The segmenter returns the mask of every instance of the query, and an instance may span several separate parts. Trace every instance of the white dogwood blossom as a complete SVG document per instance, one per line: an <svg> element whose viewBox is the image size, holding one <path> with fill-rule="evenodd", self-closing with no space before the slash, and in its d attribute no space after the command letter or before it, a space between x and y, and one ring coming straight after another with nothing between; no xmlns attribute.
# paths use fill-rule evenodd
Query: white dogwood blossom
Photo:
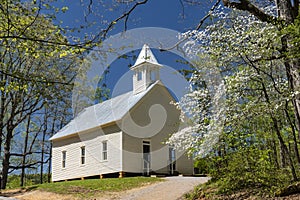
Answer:
<svg viewBox="0 0 300 200"><path fill-rule="evenodd" d="M181 98L179 102L174 103L181 112L180 118L186 128L183 128L179 131L173 134L169 139L167 143L180 150L186 150L190 155L199 156L204 156L209 152L213 145L218 142L218 136L222 130L222 128L224 117L223 112L224 90L224 85L222 79L214 73L206 74L209 76L209 80L205 81L198 81L202 78L196 73L194 73L190 81L190 85L189 92ZM204 85L209 83L209 86Z"/></svg>
<svg viewBox="0 0 300 200"><path fill-rule="evenodd" d="M180 38L188 38L188 41L184 43L183 47L186 53L192 55L205 55L201 61L196 64L195 70L191 78L189 92L179 102L174 104L182 111L181 118L187 125L187 126L171 136L168 142L179 149L186 150L192 155L202 157L206 155L218 142L223 131L226 117L226 121L238 121L240 117L255 107L258 100L252 101L246 98L249 86L248 83L254 80L259 80L265 78L253 68L242 68L254 62L271 70L276 61L272 62L271 64L267 62L261 63L261 59L267 59L275 57L279 55L280 41L278 30L274 25L260 21L255 17L246 12L229 9L220 6L211 13L211 24L207 26L202 30L194 30L183 33ZM274 90L277 89L285 93L288 85L284 75L280 74L275 74L271 71L271 75L277 77L266 84L267 89L271 94L275 94ZM275 7L272 3L264 1L264 6L261 6L265 12L276 17L276 11ZM274 109L283 106L281 96L278 101L274 101ZM238 107L246 101L250 103L245 105L246 111ZM205 84L201 87L195 87L201 79ZM254 85L254 90L259 87ZM279 61L276 65L280 65Z"/></svg>

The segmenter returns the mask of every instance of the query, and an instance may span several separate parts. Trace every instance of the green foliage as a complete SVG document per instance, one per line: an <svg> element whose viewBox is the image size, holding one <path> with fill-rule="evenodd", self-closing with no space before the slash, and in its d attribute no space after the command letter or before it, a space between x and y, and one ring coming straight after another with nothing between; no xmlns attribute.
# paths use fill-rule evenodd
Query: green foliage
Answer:
<svg viewBox="0 0 300 200"><path fill-rule="evenodd" d="M199 174L208 174L210 172L209 159L207 158L199 158L195 160L194 165L195 168L198 168L199 172Z"/></svg>
<svg viewBox="0 0 300 200"><path fill-rule="evenodd" d="M9 175L8 178L7 189L12 189L19 188L20 186L20 175L15 174L13 175ZM25 183L24 187L28 186L32 186L40 183L40 174L26 174L25 177ZM48 176L48 174L43 174L43 179L44 183L46 183Z"/></svg>
<svg viewBox="0 0 300 200"><path fill-rule="evenodd" d="M212 178L211 180L194 188L194 191L185 195L186 199L193 200L204 198L207 199L226 199L230 199L231 194L236 197L232 199L244 199L245 197L236 198L237 195L243 194L255 196L259 199L265 196L274 196L283 188L290 184L290 177L288 169L281 169L274 167L270 158L268 150L261 150L254 147L249 147L230 153L223 157L221 156L212 155L200 161L200 166L209 166L208 170ZM202 161L207 163L201 163Z"/></svg>
<svg viewBox="0 0 300 200"><path fill-rule="evenodd" d="M290 101L294 96L289 87L286 72L283 64L284 60L276 59L272 60L268 59L274 55L279 55L277 48L281 46L280 41L281 35L277 29L267 24L265 34L261 36L261 29L266 28L258 23L250 23L246 25L238 24L242 21L231 20L235 27L239 25L242 32L236 37L231 36L237 29L226 27L220 30L218 26L214 27L219 31L223 31L221 38L226 36L230 38L226 45L228 45L228 51L222 51L223 47L223 43L219 43L221 49L215 48L219 46L210 46L214 55L220 57L218 54L226 53L226 59L222 63L227 72L224 78L226 85L226 98L225 102L226 108L226 118L224 126L224 131L220 136L218 144L215 147L208 160L211 166L210 173L214 181L218 182L218 192L224 194L232 193L250 188L259 192L273 195L276 190L284 186L297 176L292 170L296 163L297 139L292 135L296 120L293 114L293 103ZM289 34L297 35L299 30L297 19ZM246 39L248 37L249 41L245 40L238 41L238 37L243 34ZM289 156L293 157L294 161L289 161ZM244 14L236 12L239 17ZM290 149L286 148L289 143ZM219 42L219 39L213 42Z"/></svg>
<svg viewBox="0 0 300 200"><path fill-rule="evenodd" d="M214 195L216 195L219 187L219 182L218 182L214 180L209 180L209 181L203 184L196 186L192 192L185 194L185 198L189 200L193 200L204 199L212 199L214 200L219 199Z"/></svg>
<svg viewBox="0 0 300 200"><path fill-rule="evenodd" d="M300 15L299 13L297 17L294 21L294 23L287 25L289 26L284 27L282 31L281 32L283 36L288 35L291 41L290 42L292 49L291 47L287 53L286 51L286 56L289 58L299 58L300 54L300 19Z"/></svg>
<svg viewBox="0 0 300 200"><path fill-rule="evenodd" d="M232 192L247 188L258 189L261 191L272 192L286 182L291 177L283 176L279 176L279 174L284 175L284 173L280 173L280 171L275 168L270 161L269 154L268 150L260 150L256 148L250 147L227 155L225 159L228 165L225 170L223 174L224 174L220 181L222 184L220 188L220 192L225 193Z"/></svg>
<svg viewBox="0 0 300 200"><path fill-rule="evenodd" d="M8 180L7 189L18 188L20 185L20 177L17 175L12 175L8 177Z"/></svg>
<svg viewBox="0 0 300 200"><path fill-rule="evenodd" d="M43 15L39 14L39 8L34 3L14 1L6 1L3 6L7 8L8 15L4 11L0 13L1 20L0 25L1 30L6 30L0 32L1 53L3 52L0 62L1 68L1 73L9 76L13 78L12 81L0 85L1 90L8 92L12 90L25 90L28 86L28 82L45 83L44 87L53 86L53 82L60 83L67 83L73 72L69 75L65 72L70 72L75 68L74 64L80 60L80 54L85 50L81 48L72 46L62 34L62 30L51 22L47 15Z"/></svg>
<svg viewBox="0 0 300 200"><path fill-rule="evenodd" d="M40 9L52 9L54 8L47 4L42 5L35 2L27 1L19 1L9 0L1 3L2 8L0 12L0 50L1 54L0 63L0 94L1 98L0 115L0 143L6 150L1 149L3 162L3 172L2 187L5 187L7 178L9 171L21 169L21 165L34 166L39 158L39 153L33 153L37 147L41 147L43 131L47 135L46 139L54 132L59 128L56 123L58 116L57 108L62 112L66 110L70 110L71 105L69 100L73 85L73 80L82 61L84 49L69 42L66 36L63 35L63 29L53 23L50 11L43 14ZM24 124L27 120L29 115L32 119L31 122L35 120L40 128L35 131L30 128L26 131ZM25 146L18 137L19 132L30 134L30 139ZM50 132L50 126L43 124L44 112L46 107L47 109L49 122L54 127ZM60 120L65 122L67 117L65 112ZM20 148L23 152L24 157L20 154L15 154L10 152L20 152ZM53 123L50 121L49 112L52 116ZM21 164L23 157L26 161ZM61 10L66 12L66 7ZM34 134L36 139L32 139ZM30 145L31 141L35 144Z"/></svg>

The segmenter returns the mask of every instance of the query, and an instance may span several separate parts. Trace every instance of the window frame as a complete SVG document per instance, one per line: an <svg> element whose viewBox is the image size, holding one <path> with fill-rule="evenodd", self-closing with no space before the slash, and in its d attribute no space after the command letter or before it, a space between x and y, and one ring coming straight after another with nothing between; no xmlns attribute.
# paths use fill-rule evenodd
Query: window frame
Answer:
<svg viewBox="0 0 300 200"><path fill-rule="evenodd" d="M102 142L102 160L104 161L108 160L108 144L107 140L103 141Z"/></svg>
<svg viewBox="0 0 300 200"><path fill-rule="evenodd" d="M158 80L156 78L157 76L157 72L153 70L151 71L150 72L150 79L152 82Z"/></svg>
<svg viewBox="0 0 300 200"><path fill-rule="evenodd" d="M86 147L85 146L81 146L80 149L80 163L81 165L85 165L86 161Z"/></svg>
<svg viewBox="0 0 300 200"><path fill-rule="evenodd" d="M142 79L142 74L143 76L142 71L137 71L137 81L141 81Z"/></svg>
<svg viewBox="0 0 300 200"><path fill-rule="evenodd" d="M67 153L68 152L64 150L63 152L62 150L62 168L65 169L66 167Z"/></svg>

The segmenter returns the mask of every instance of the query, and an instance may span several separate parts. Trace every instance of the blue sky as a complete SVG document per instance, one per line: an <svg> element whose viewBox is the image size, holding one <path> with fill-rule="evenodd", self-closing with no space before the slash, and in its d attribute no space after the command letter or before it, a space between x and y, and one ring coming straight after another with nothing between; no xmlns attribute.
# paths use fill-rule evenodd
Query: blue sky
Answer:
<svg viewBox="0 0 300 200"><path fill-rule="evenodd" d="M131 13L128 23L128 29L140 27L160 27L167 28L183 32L192 29L196 27L201 18L207 13L212 4L210 0L202 0L200 5L190 5L186 3L182 5L180 0L149 0L147 3L139 6ZM104 20L105 21L109 22L118 17L132 5L126 6L126 3L121 6L114 6L112 2L118 2L115 0L107 1L107 0L100 4L94 1L91 7L94 13L89 13L87 8L89 0L82 3L79 1L63 0L59 0L59 6L66 6L70 9L64 14L62 14L60 20L64 21L64 25L75 26L84 24L85 15L89 16L86 18L88 22L96 22L96 26L89 30L92 32L97 28L106 28ZM116 27L110 34L115 34L123 30L123 24L119 23Z"/></svg>
<svg viewBox="0 0 300 200"><path fill-rule="evenodd" d="M138 6L130 15L127 25L128 25L127 29L132 30L137 28L152 27L157 27L170 29L182 33L196 27L199 21L208 11L211 5L210 0L204 1L201 4L192 6L187 4L182 5L180 0L149 0L146 4ZM98 4L94 0L91 9L94 13L89 13L87 6L89 1L81 3L78 1L74 1L70 4L70 0L64 0L59 2L59 6L66 6L70 9L66 13L58 16L58 20L62 20L64 26L75 27L89 23L94 23L92 26L82 30L80 33L75 33L79 36L86 34L95 34L102 29L106 28L108 23L120 16L126 10L133 5L127 4L120 6L115 6L114 3L118 1L104 1L105 3ZM127 91L131 90L132 86L128 64L134 64L134 59L126 59L116 60L110 64L110 72L106 77L106 84L111 90L114 96ZM171 52L162 52L156 49L152 49L154 54L157 58L158 62L175 70L186 68L186 66L177 62L179 60L183 60L185 59ZM186 90L187 85L179 81L178 82L176 77L170 80L175 72L169 70L165 72L164 76L162 78L163 83L168 82L169 85L177 85L181 84L180 88L174 88L177 90ZM108 33L108 38L124 31L124 24L122 20ZM122 87L118 89L120 91L114 92L113 91L121 78L122 80ZM133 52L137 56L139 52L139 48ZM183 91L180 91L179 97L183 95Z"/></svg>

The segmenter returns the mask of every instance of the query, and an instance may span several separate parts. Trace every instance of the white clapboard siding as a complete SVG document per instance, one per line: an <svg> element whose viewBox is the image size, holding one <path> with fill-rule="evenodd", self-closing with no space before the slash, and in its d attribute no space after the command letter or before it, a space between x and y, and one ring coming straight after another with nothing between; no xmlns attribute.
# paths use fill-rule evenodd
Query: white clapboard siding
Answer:
<svg viewBox="0 0 300 200"><path fill-rule="evenodd" d="M114 133L106 135L101 134L101 131L94 131L92 132L86 133L70 138L66 138L60 141L53 141L53 175L52 180L55 181L71 179L92 176L109 173L117 172L121 171L121 132ZM108 158L105 162L102 157L102 142L107 140L107 152ZM85 162L84 166L81 163L81 147L85 146L86 151ZM66 161L66 167L62 169L62 151L66 151L67 156Z"/></svg>
<svg viewBox="0 0 300 200"><path fill-rule="evenodd" d="M123 133L123 158L123 171L128 172L138 173L142 173L143 172L142 167L142 139L134 137L131 136L125 133Z"/></svg>
<svg viewBox="0 0 300 200"><path fill-rule="evenodd" d="M127 133L123 133L123 170L127 172L143 172L142 162L143 156L143 151L142 147L143 145L143 141L150 141L151 161L151 170L160 173L168 173L169 155L169 149L168 145L162 144L166 141L170 134L176 132L178 129L179 124L178 123L180 113L173 104L169 104L173 99L170 94L165 87L160 85L156 85L149 93L145 95L139 104L137 105L131 110L130 114L126 115L122 122L122 128L126 130L126 126L130 126L132 119L136 124L137 126L146 127L150 128L138 129L144 132L131 132L127 131ZM149 112L152 106L158 105L165 109L167 115L163 127L158 131L147 125L150 123L152 123L149 117Z"/></svg>
<svg viewBox="0 0 300 200"><path fill-rule="evenodd" d="M185 152L180 151L176 151L176 156L179 156L177 157L176 158L176 170L183 174L190 175L194 174L194 171L193 158L187 156Z"/></svg>

